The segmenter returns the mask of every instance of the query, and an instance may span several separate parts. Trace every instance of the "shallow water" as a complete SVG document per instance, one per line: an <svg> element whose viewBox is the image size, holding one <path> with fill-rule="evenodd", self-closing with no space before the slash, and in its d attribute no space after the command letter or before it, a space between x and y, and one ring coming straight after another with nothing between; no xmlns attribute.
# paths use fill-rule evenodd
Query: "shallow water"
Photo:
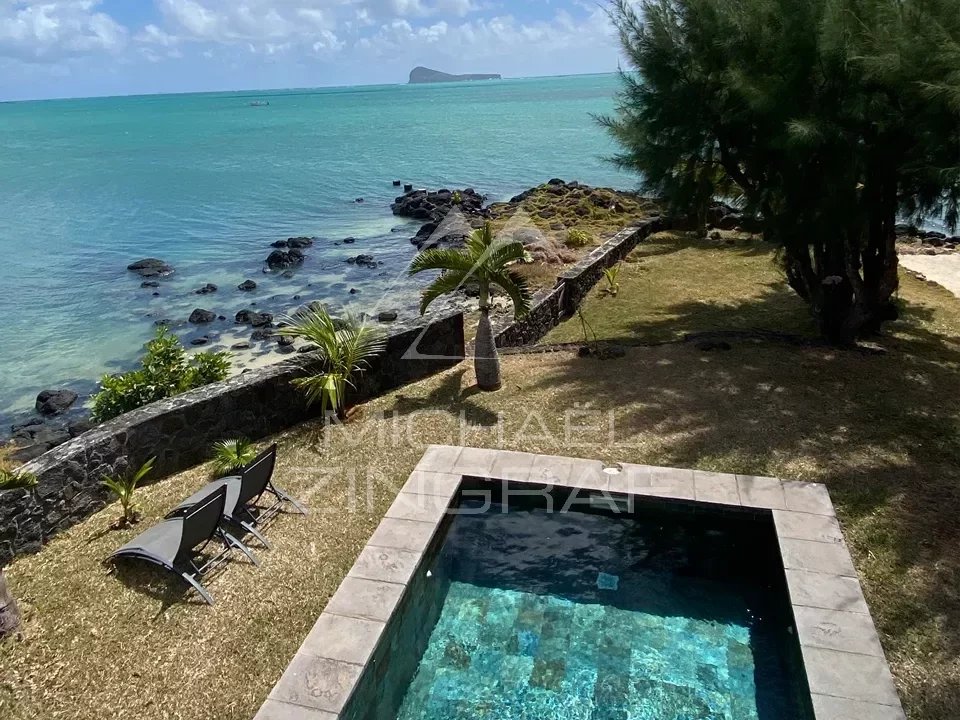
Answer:
<svg viewBox="0 0 960 720"><path fill-rule="evenodd" d="M445 592L439 617L399 708L398 720L451 720L457 718L592 720L808 720L811 715L803 684L774 532L765 524L714 516L647 511L629 517L579 512L549 513L544 510L492 505L485 512L456 516L433 569L433 592Z"/></svg>
<svg viewBox="0 0 960 720"><path fill-rule="evenodd" d="M614 147L590 115L612 110L615 75L454 84L140 97L0 104L0 250L7 262L0 263L0 418L30 407L38 390L63 384L90 391L101 373L127 367L135 360L158 319L184 321L195 306L213 310L229 319L201 330L178 328L183 337L229 332L233 315L254 301L258 310L283 311L311 298L369 311L388 306L413 315L418 283L402 273L416 251L408 241L419 226L392 217L388 205L399 192L390 182L396 178L423 187L472 187L498 200L556 176L597 185L632 187L636 182L602 160ZM290 280L260 272L272 241L297 235L318 236L304 266ZM160 257L177 268L154 298L125 267L146 255ZM384 264L376 270L352 267L345 258L368 252ZM235 286L248 277L261 285L254 293L240 293ZM199 297L192 292L210 281L220 287L218 293ZM333 244L348 235L358 239L354 245ZM269 100L269 107L250 107L254 100Z"/></svg>

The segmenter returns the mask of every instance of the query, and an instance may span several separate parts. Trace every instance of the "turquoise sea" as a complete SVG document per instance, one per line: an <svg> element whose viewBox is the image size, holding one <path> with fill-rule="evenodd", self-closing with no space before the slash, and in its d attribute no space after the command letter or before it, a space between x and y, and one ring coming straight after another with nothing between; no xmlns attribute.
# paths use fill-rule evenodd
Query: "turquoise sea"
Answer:
<svg viewBox="0 0 960 720"><path fill-rule="evenodd" d="M399 191L390 181L399 179L419 187L470 187L499 200L556 176L596 185L635 187L636 179L615 170L603 159L614 147L590 115L611 110L618 81L615 74L470 83L131 97L0 104L0 403L0 418L5 422L31 408L36 394L44 388L68 386L89 394L101 374L130 367L160 318L183 323L195 307L210 309L229 318L199 331L185 324L176 329L187 341L199 334L231 334L233 314L255 302L258 309L281 313L314 298L358 312L398 307L402 317L413 315L418 284L402 274L416 250L409 240L420 225L394 218L388 206ZM272 241L302 234L320 238L292 279L261 273ZM125 266L142 257L160 257L177 268L154 297ZM375 270L353 267L345 259L366 252L383 264ZM241 293L235 286L248 277L260 285L254 293ZM208 282L220 286L217 293L201 296L193 292ZM358 238L354 245L334 244L348 235Z"/></svg>

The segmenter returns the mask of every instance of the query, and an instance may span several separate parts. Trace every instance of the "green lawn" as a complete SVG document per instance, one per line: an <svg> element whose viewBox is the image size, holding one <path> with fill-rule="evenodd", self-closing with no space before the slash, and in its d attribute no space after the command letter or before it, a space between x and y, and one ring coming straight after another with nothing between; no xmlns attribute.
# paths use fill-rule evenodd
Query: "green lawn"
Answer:
<svg viewBox="0 0 960 720"><path fill-rule="evenodd" d="M960 708L960 364L960 302L944 290L904 275L902 295L904 315L870 352L733 339L729 351L703 352L690 342L628 348L625 357L600 361L566 352L504 357L505 389L493 395L475 392L468 363L368 403L351 425L324 430L310 423L281 435L277 482L311 503L310 517L283 516L268 533L276 548L261 552L261 569L234 562L209 585L218 602L211 609L165 584L145 585L149 570L118 578L105 572L99 560L134 533L108 529L117 509L109 508L8 569L8 580L27 612L23 638L0 645L0 716L7 718L161 718L249 720L292 656L428 443L462 444L827 482L911 720L947 720ZM654 342L699 330L764 328L803 333L809 329L805 307L779 283L770 251L754 244L717 247L664 236L640 251L641 262L624 269L617 299L591 296L586 308L602 338ZM148 525L206 480L204 467L143 489L140 499ZM577 338L575 319L554 331L551 341Z"/></svg>

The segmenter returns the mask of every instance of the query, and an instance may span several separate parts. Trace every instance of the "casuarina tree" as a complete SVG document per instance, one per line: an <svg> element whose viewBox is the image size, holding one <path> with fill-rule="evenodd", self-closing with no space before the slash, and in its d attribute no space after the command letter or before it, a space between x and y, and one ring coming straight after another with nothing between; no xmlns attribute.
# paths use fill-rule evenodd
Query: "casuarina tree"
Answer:
<svg viewBox="0 0 960 720"><path fill-rule="evenodd" d="M879 330L882 323L897 316L894 300L899 283L894 229L899 217L917 222L934 217L956 227L960 194L960 0L642 0L615 0L610 8L630 70L623 72L616 113L600 119L620 144L615 163L641 174L646 190L662 195L676 212L702 217L705 205L717 196L738 203L769 241L779 244L787 281L808 303L824 336L839 343Z"/></svg>
<svg viewBox="0 0 960 720"><path fill-rule="evenodd" d="M440 296L460 290L470 283L475 283L479 292L480 319L475 344L475 369L478 387L482 390L498 390L501 385L500 365L489 316L491 290L495 285L507 293L513 304L515 316L519 318L528 312L530 307L530 293L525 279L510 268L512 264L527 259L524 247L520 241L495 237L491 225L488 221L483 227L473 231L462 248L435 248L423 250L411 263L410 273L414 274L428 270L440 270L444 271L423 291L420 308L421 314L425 313L429 305Z"/></svg>

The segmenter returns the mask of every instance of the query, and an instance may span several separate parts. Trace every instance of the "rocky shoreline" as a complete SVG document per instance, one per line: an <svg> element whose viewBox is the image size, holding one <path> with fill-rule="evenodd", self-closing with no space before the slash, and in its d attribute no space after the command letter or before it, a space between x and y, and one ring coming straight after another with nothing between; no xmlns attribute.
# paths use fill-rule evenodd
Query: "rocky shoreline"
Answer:
<svg viewBox="0 0 960 720"><path fill-rule="evenodd" d="M415 249L462 246L470 232L488 220L525 244L534 261L531 273L535 286L538 266L547 274L575 261L589 249L568 246L567 231L582 223L607 224L612 233L639 215L655 215L652 204L636 195L553 178L504 202L487 203L488 198L472 188L430 190L407 184L389 207L395 217L421 222L419 230L407 239ZM154 314L149 320L156 326L165 326L182 336L185 344L199 349L227 349L262 364L279 361L296 353L311 350L277 334L284 309L311 300L296 294L278 302L278 307L264 307L255 300L243 298L260 286L252 277L238 277L231 288L200 281L191 293L197 296L197 305L187 317L177 318ZM18 446L13 459L25 462L93 427L83 406L91 393L80 393L78 388L57 387L39 394L34 413L13 424L8 435ZM264 250L262 274L289 278L301 270L321 238L300 236L270 242ZM142 290L158 298L165 284L178 275L173 262L150 256L130 262L126 269ZM476 309L477 299L470 287L437 303L435 312ZM344 259L345 264L372 272L383 264L369 250ZM388 308L364 319L388 325L404 315L399 308ZM494 315L510 311L507 298L493 298ZM335 245L353 245L359 242L354 236L331 241ZM360 290L350 287L345 294L355 296Z"/></svg>

